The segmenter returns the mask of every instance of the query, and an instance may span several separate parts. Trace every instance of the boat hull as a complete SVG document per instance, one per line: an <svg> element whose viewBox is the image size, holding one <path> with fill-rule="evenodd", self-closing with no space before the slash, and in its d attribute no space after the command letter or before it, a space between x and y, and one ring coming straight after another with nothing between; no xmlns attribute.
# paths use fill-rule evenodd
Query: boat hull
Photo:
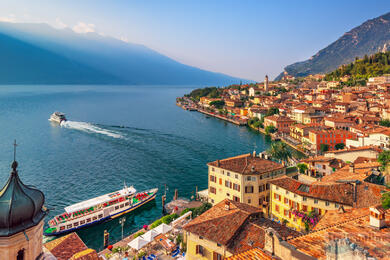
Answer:
<svg viewBox="0 0 390 260"><path fill-rule="evenodd" d="M138 203L133 205L129 208L111 215L94 221L77 227L73 227L73 228L61 231L53 232L49 233L44 231L44 235L47 236L56 236L65 234L73 232L91 226L107 221L109 221L132 211L143 205L147 204L149 202L154 200L157 194L157 192L156 191L153 195L143 201L141 201Z"/></svg>

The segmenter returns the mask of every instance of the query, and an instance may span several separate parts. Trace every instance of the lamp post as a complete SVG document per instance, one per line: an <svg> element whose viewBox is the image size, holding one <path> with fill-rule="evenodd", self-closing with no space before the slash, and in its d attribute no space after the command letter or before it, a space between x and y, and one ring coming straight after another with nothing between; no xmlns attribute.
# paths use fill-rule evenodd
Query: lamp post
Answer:
<svg viewBox="0 0 390 260"><path fill-rule="evenodd" d="M119 224L121 225L122 237L122 241L124 236L123 233L123 229L126 219L126 217L123 217L119 219Z"/></svg>

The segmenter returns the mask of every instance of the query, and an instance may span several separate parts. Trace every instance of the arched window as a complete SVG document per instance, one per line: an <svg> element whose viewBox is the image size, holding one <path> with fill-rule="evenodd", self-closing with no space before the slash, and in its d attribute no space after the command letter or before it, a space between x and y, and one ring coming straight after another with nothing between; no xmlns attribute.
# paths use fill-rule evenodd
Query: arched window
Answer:
<svg viewBox="0 0 390 260"><path fill-rule="evenodd" d="M17 260L24 260L24 251L26 250L22 249L20 251L19 249L17 256Z"/></svg>

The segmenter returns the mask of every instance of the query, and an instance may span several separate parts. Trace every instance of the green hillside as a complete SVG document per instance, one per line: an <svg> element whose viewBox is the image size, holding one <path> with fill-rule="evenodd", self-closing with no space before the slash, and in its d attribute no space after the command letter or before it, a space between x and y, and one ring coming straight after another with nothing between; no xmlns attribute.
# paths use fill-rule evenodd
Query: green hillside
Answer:
<svg viewBox="0 0 390 260"><path fill-rule="evenodd" d="M356 58L355 61L349 64L340 66L339 68L327 74L326 74L325 80L340 80L340 78L346 76L350 76L349 80L344 83L347 85L353 85L360 84L365 85L366 81L370 77L380 76L384 74L390 74L390 51L382 52L371 55L370 56L366 55L361 59Z"/></svg>

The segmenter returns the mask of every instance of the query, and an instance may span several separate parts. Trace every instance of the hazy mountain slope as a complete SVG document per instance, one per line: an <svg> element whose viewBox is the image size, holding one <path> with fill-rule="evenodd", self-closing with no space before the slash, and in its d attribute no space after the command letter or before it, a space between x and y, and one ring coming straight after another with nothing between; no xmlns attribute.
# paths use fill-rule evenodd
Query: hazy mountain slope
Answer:
<svg viewBox="0 0 390 260"><path fill-rule="evenodd" d="M223 74L210 72L186 65L180 63L156 52L144 46L135 44L128 43L108 37L104 37L94 33L78 34L69 29L57 30L45 24L16 24L0 23L0 32L11 36L33 45L49 51L63 57L99 71L106 73L115 79L119 79L127 84L212 84L221 85L233 83L237 83L241 80Z"/></svg>
<svg viewBox="0 0 390 260"><path fill-rule="evenodd" d="M70 84L79 83L86 84L115 82L116 83L122 83L123 81L113 76L68 59L64 57L19 40L0 33L0 83L5 84Z"/></svg>
<svg viewBox="0 0 390 260"><path fill-rule="evenodd" d="M348 32L331 44L317 53L308 60L292 64L285 67L285 71L290 75L297 76L306 76L312 74L323 73L327 73L336 69L341 65L352 62L357 57L361 57L366 54L370 55L380 51L386 51L390 46L390 13L381 16L367 21ZM282 73L275 79L280 79L283 73Z"/></svg>

